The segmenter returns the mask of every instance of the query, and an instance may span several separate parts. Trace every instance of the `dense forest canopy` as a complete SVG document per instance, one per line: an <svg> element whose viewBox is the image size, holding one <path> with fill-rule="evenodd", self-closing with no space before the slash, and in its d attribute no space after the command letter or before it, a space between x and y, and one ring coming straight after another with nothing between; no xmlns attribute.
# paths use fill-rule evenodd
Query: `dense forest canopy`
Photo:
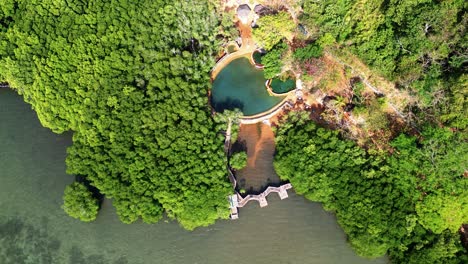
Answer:
<svg viewBox="0 0 468 264"><path fill-rule="evenodd" d="M314 201L321 202L327 210L335 212L340 224L348 235L349 241L358 254L369 258L388 254L395 263L466 263L468 253L461 245L459 232L463 223L468 223L468 177L466 168L468 89L467 77L468 51L466 28L468 20L466 1L396 1L364 0L320 1L298 1L304 11L298 18L303 28L296 30L295 35L281 34L262 44L268 52L262 59L268 77L279 76L290 69L302 75L302 80L310 79L306 92L325 95L330 102L324 102L321 126L311 122L306 113L292 113L281 121L276 133L277 147L275 168L282 179L290 181L297 192ZM267 20L273 25L284 23L287 17L278 13L260 18L259 28L253 32L257 38L266 31L276 32L271 26L263 27L261 22ZM375 80L385 80L397 93L408 97L392 98L378 91L383 84ZM353 131L366 131L381 138L357 139ZM398 99L404 108L398 109L392 103ZM374 78L371 84L366 78L373 75L385 77ZM341 59L351 56L359 58L345 62ZM370 74L359 75L363 68ZM348 138L359 140L359 146ZM371 85L371 95L365 90ZM356 123L363 115L366 120Z"/></svg>
<svg viewBox="0 0 468 264"><path fill-rule="evenodd" d="M308 119L307 113L295 113L288 116L287 124L280 127L277 131L277 154L275 158L275 169L283 180L289 180L297 192L312 200L323 203L324 208L335 212L340 224L348 235L350 243L359 255L370 257L376 257L388 253L396 263L465 263L468 259L466 251L461 245L460 236L457 232L462 223L468 222L468 179L463 176L465 165L461 161L468 160L466 136L451 131L445 128L436 128L428 129L423 133L424 141L403 134L391 141L395 151L392 156L385 153L368 154L353 142L340 137L338 131L319 127Z"/></svg>
<svg viewBox="0 0 468 264"><path fill-rule="evenodd" d="M150 0L128 1L76 1L54 0L20 1L13 0L0 2L0 79L16 89L36 111L42 124L56 132L74 131L73 144L68 150L67 163L68 173L82 175L112 200L122 221L129 223L140 217L146 222L156 222L164 211L171 217L177 218L188 229L213 223L216 218L228 218L227 196L231 191L226 176L222 137L216 133L216 125L210 116L206 94L209 87L209 72L214 63L213 56L217 50L218 19L213 5L207 1L159 1Z"/></svg>
<svg viewBox="0 0 468 264"><path fill-rule="evenodd" d="M356 1L346 0L326 0L322 1L304 0L301 21L309 30L314 38L331 37L339 44L340 48L350 50L366 62L378 73L395 82L400 89L408 90L420 99L415 111L422 111L426 118L436 116L438 120L457 128L466 128L468 123L467 82L468 46L468 36L466 32L468 23L467 2L462 0L449 0L445 1L429 0L407 0L403 1L393 0L389 1L381 0L360 0Z"/></svg>
<svg viewBox="0 0 468 264"><path fill-rule="evenodd" d="M262 58L266 77L273 78L290 71L301 77L308 92L330 93L333 103L324 106L323 118L330 110L338 117L334 120L324 118L320 126L312 122L306 112L293 112L283 118L276 130L277 150L274 165L282 179L290 181L298 193L334 212L357 253L368 258L388 254L395 263L467 263L468 259L460 241L458 231L463 223L468 223L467 126L467 78L468 50L466 0L409 0L405 1L364 0L274 1L274 11L259 18L252 37L268 52ZM42 124L56 132L73 131L73 145L68 149L67 172L81 176L112 201L121 220L129 224L140 218L149 223L158 221L164 212L187 229L208 225L229 215L227 197L232 191L226 176L227 159L223 148L225 134L236 140L240 113L236 111L212 114L208 106L209 72L222 42L236 36L230 13L219 13L219 1L122 0L118 1L6 0L0 2L0 80L18 91L37 113ZM373 95L366 103L363 78L349 86L352 96L348 101L336 91L343 87L333 87L341 77L349 78L350 69L332 61L333 57L350 55L358 57L373 76L384 76L398 94L406 93L412 96L401 110L405 125L393 130L393 121L382 109L390 104L384 94ZM370 141L355 142L346 137L346 130L337 125L346 117L360 112L367 112L365 125L358 129L384 134L387 148L376 148ZM92 205L85 219L94 220L97 206L83 188L71 192L68 186L65 197L72 215L83 203ZM242 152L231 156L231 167L238 170L246 164L246 155ZM321 71L330 71L329 75L313 87L307 87ZM344 110L347 103L356 105L355 110ZM291 12L291 6L297 7L303 12Z"/></svg>

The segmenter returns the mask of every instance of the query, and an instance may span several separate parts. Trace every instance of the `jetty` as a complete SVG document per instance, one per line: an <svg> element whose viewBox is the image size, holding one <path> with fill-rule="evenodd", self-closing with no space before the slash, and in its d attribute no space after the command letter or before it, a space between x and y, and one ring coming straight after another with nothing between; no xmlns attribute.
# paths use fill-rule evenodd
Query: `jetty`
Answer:
<svg viewBox="0 0 468 264"><path fill-rule="evenodd" d="M231 219L238 219L238 208L244 207L249 201L256 201L259 203L260 207L264 207L268 205L267 197L270 193L274 192L278 193L281 200L282 200L288 197L287 190L292 188L292 184L288 183L278 187L274 187L270 186L263 192L257 195L247 195L246 197L242 197L239 193L234 194L229 196L230 207L231 213Z"/></svg>

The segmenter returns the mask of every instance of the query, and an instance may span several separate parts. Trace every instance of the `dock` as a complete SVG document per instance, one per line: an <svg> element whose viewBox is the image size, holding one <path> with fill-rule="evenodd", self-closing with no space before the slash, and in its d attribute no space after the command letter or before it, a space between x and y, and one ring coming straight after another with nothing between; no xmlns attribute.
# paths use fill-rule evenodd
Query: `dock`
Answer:
<svg viewBox="0 0 468 264"><path fill-rule="evenodd" d="M266 207L268 204L266 197L273 192L277 192L281 200L288 198L288 194L287 190L292 188L292 185L289 183L277 187L273 187L269 186L265 191L260 194L256 195L248 195L244 198L238 193L229 196L230 207L231 213L231 219L238 219L238 208L244 207L249 201L257 201L261 207Z"/></svg>

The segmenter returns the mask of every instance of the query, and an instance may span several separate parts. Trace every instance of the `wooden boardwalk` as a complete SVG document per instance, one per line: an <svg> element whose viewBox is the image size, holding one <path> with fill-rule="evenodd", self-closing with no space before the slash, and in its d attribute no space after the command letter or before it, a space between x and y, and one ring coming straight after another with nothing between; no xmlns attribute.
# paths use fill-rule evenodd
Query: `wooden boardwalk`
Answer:
<svg viewBox="0 0 468 264"><path fill-rule="evenodd" d="M248 202L254 200L259 202L260 207L264 207L268 205L266 198L270 193L274 192L278 193L281 200L282 200L288 197L287 190L292 188L292 185L289 183L277 187L273 187L269 186L265 191L258 195L248 195L244 198L239 194L237 193L233 195L229 196L230 205L231 213L231 219L238 219L238 208L244 207Z"/></svg>

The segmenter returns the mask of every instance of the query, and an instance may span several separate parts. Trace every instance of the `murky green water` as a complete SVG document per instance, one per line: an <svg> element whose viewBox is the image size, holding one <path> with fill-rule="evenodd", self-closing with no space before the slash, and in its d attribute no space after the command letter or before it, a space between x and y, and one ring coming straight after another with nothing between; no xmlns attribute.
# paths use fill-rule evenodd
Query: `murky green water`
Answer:
<svg viewBox="0 0 468 264"><path fill-rule="evenodd" d="M271 108L281 102L284 97L275 97L269 95L265 87L266 80L263 74L263 70L256 69L247 58L242 57L231 62L224 68L221 71L213 82L212 95L212 105L216 111L221 112L225 109L232 109L237 108L241 109L244 115L248 116L258 114Z"/></svg>
<svg viewBox="0 0 468 264"><path fill-rule="evenodd" d="M60 208L63 190L66 185L73 181L73 177L65 174L65 163L66 147L71 144L71 134L55 135L47 129L41 127L35 115L19 96L9 90L0 89L0 264L30 264L70 263L97 264L118 263L198 263L202 264L219 263L281 263L320 264L386 263L385 259L370 261L357 257L345 242L345 237L332 214L325 213L319 204L309 202L301 197L292 195L286 200L281 201L274 195L269 198L269 206L261 209L253 203L240 210L240 219L236 221L218 221L215 225L190 232L183 230L174 222L162 222L152 225L140 223L126 225L119 222L110 201L106 200L97 220L92 223L82 223L66 216Z"/></svg>

